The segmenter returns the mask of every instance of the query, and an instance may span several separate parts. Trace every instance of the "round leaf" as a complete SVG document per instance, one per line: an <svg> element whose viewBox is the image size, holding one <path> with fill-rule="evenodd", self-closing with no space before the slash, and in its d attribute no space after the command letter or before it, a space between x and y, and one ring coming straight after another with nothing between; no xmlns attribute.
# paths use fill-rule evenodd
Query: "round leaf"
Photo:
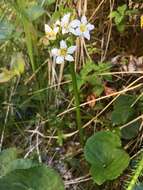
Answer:
<svg viewBox="0 0 143 190"><path fill-rule="evenodd" d="M121 148L121 142L119 136L109 131L101 131L103 132L98 132L87 140L84 150L84 154L86 159L91 165L91 174L92 176L94 181L99 185L103 183L108 180L112 180L116 178L122 173L124 169L126 169L129 163L129 157L127 153Z"/></svg>
<svg viewBox="0 0 143 190"><path fill-rule="evenodd" d="M53 169L45 167L46 166L39 166L37 167L36 167L24 170L17 170L13 171L0 179L0 189L3 190L25 190L56 190L56 189L60 190L64 190L64 186L62 181L59 175Z"/></svg>

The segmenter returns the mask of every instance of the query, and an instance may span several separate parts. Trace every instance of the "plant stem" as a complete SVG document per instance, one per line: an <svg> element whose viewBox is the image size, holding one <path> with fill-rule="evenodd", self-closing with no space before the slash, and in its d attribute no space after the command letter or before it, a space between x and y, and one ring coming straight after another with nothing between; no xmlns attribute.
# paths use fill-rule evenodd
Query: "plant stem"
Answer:
<svg viewBox="0 0 143 190"><path fill-rule="evenodd" d="M130 182L129 183L129 184L126 190L133 190L137 182L139 177L141 174L143 170L143 153L141 156L141 160L140 160L136 169L134 172L134 174Z"/></svg>
<svg viewBox="0 0 143 190"><path fill-rule="evenodd" d="M76 113L76 117L77 125L79 132L80 141L83 146L83 140L84 142L83 135L83 131L81 123L81 119L80 104L80 99L77 85L76 72L75 74L74 64L71 63L70 66L70 70L72 78L72 82L74 94L75 99Z"/></svg>

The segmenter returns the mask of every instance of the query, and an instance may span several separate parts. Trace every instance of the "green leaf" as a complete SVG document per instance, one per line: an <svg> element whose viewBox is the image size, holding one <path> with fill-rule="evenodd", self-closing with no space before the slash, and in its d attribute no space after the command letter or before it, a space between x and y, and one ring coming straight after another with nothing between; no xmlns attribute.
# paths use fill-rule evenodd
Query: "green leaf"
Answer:
<svg viewBox="0 0 143 190"><path fill-rule="evenodd" d="M10 166L11 162L15 160L17 157L17 150L14 148L11 148L3 150L0 154L0 177L1 177L7 174L10 170Z"/></svg>
<svg viewBox="0 0 143 190"><path fill-rule="evenodd" d="M25 68L25 61L23 57L22 53L15 53L17 54L13 55L11 63L11 70L17 75L19 75L23 73Z"/></svg>
<svg viewBox="0 0 143 190"><path fill-rule="evenodd" d="M50 5L56 2L56 0L46 0L45 3L45 4L49 6Z"/></svg>
<svg viewBox="0 0 143 190"><path fill-rule="evenodd" d="M4 83L9 81L10 80L15 76L15 72L7 70L8 69L2 68L1 67L2 72L0 74L0 83Z"/></svg>
<svg viewBox="0 0 143 190"><path fill-rule="evenodd" d="M132 190L143 190L143 184L139 183L141 184L136 185L134 189Z"/></svg>
<svg viewBox="0 0 143 190"><path fill-rule="evenodd" d="M39 163L35 161L28 159L18 159L11 161L9 164L9 172L16 170L25 169L33 168L34 167L39 166Z"/></svg>
<svg viewBox="0 0 143 190"><path fill-rule="evenodd" d="M37 20L37 19L45 13L44 9L40 6L38 5L34 5L30 7L26 10L26 13L31 21Z"/></svg>
<svg viewBox="0 0 143 190"><path fill-rule="evenodd" d="M93 87L92 92L96 94L96 96L100 96L101 94L104 90L103 81L101 77L94 76L96 75L94 74L89 76L88 76L87 80L92 86L93 84Z"/></svg>
<svg viewBox="0 0 143 190"><path fill-rule="evenodd" d="M140 126L140 122L136 121L138 122L135 122L132 124L126 127L121 130L121 136L124 140L125 139L129 140L136 137L139 131Z"/></svg>
<svg viewBox="0 0 143 190"><path fill-rule="evenodd" d="M91 174L95 183L97 183L99 185L103 184L105 181L110 180L116 179L123 171L128 166L129 162L129 157L125 152L124 150L110 150L112 151L108 154L112 154L110 155L111 161L109 164L105 165L100 165L96 163L95 164L91 166Z"/></svg>
<svg viewBox="0 0 143 190"><path fill-rule="evenodd" d="M127 9L127 5L125 4L123 5L118 7L118 9L117 9L120 14L124 16L125 12Z"/></svg>
<svg viewBox="0 0 143 190"><path fill-rule="evenodd" d="M93 178L94 182L100 185L106 181L108 180L112 180L116 178L122 173L124 169L126 169L129 163L129 157L127 153L121 148L121 142L119 136L109 131L101 131L103 132L98 132L87 140L84 150L85 159L91 164L91 174Z"/></svg>
<svg viewBox="0 0 143 190"><path fill-rule="evenodd" d="M103 132L98 132L94 135L89 138L86 143L84 151L86 160L91 164L95 164L95 159L98 163L98 159L100 163L100 161L105 159L107 162L106 152L111 149L110 148L110 147L112 148L121 147L121 142L119 136L118 136L113 133L109 131L101 131ZM103 150L106 149L106 151ZM105 162L103 161L102 161L103 163ZM109 144L110 146L109 148ZM110 152L112 151L108 151Z"/></svg>
<svg viewBox="0 0 143 190"><path fill-rule="evenodd" d="M114 18L118 16L118 15L117 11L112 11L109 15L110 18Z"/></svg>
<svg viewBox="0 0 143 190"><path fill-rule="evenodd" d="M116 19L114 19L117 26L122 23L122 22L124 18L124 16L120 16L119 13L117 17L114 18Z"/></svg>
<svg viewBox="0 0 143 190"><path fill-rule="evenodd" d="M85 79L88 74L92 71L95 70L96 66L97 67L95 63L89 60L88 60L84 66L83 67L80 73L80 74L83 80L84 79L87 80Z"/></svg>
<svg viewBox="0 0 143 190"><path fill-rule="evenodd" d="M125 24L121 22L121 23L117 25L117 27L118 31L122 33L123 31L124 33L125 28Z"/></svg>
<svg viewBox="0 0 143 190"><path fill-rule="evenodd" d="M135 97L134 96L126 95L122 95L115 101L114 105L114 109L112 113L111 120L114 126L115 125L124 124L134 115L135 109L136 108L132 107L133 102L135 101Z"/></svg>
<svg viewBox="0 0 143 190"><path fill-rule="evenodd" d="M11 24L7 22L0 22L0 42L2 42L11 38L12 36L12 34L14 30L14 26Z"/></svg>
<svg viewBox="0 0 143 190"><path fill-rule="evenodd" d="M56 189L60 190L64 190L64 186L62 180L59 175L56 171L50 168L28 159L17 159L17 151L15 148L11 148L5 150L0 153L0 190L56 190Z"/></svg>
<svg viewBox="0 0 143 190"><path fill-rule="evenodd" d="M56 171L50 168L43 166L37 166L39 167L35 167L24 170L17 170L13 171L2 178L0 180L0 189L3 190L56 190L56 189L60 190L64 190L64 186L62 181L60 177Z"/></svg>

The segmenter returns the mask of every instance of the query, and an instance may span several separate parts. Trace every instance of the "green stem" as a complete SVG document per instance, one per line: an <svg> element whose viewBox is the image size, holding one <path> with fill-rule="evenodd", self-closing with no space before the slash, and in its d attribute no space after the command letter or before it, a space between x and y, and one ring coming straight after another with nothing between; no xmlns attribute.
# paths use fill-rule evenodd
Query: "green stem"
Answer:
<svg viewBox="0 0 143 190"><path fill-rule="evenodd" d="M77 128L78 126L80 141L83 146L83 140L84 142L83 135L83 131L81 122L81 118L80 105L80 99L77 85L76 72L75 74L74 64L71 63L70 66L70 70L72 78L72 82L75 99L76 113Z"/></svg>
<svg viewBox="0 0 143 190"><path fill-rule="evenodd" d="M141 156L141 160L139 162L137 167L131 180L129 183L129 184L126 190L133 190L135 186L136 182L137 184L138 179L141 174L143 170L143 153Z"/></svg>

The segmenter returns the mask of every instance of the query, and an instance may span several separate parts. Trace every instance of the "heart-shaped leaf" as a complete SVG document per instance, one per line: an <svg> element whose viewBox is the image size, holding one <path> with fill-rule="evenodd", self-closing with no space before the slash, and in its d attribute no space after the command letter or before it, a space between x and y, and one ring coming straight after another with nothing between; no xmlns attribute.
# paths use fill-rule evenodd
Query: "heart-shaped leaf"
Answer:
<svg viewBox="0 0 143 190"><path fill-rule="evenodd" d="M1 178L0 179L0 189L3 190L57 190L64 190L64 186L62 181L59 175L53 169L45 167L46 166L40 166L32 168L31 168L24 170L15 170L11 172L5 176Z"/></svg>
<svg viewBox="0 0 143 190"><path fill-rule="evenodd" d="M60 190L64 190L64 185L61 178L58 173L54 170L44 165L42 165L37 162L27 159L17 159L18 153L17 155L17 151L14 147L9 149L5 150L0 153L0 190L56 190L56 189Z"/></svg>
<svg viewBox="0 0 143 190"><path fill-rule="evenodd" d="M91 165L91 174L93 178L94 181L99 185L108 180L112 180L118 177L128 165L129 163L129 157L127 153L121 148L121 142L119 136L109 131L101 131L103 132L98 132L87 140L84 150L84 154L86 159Z"/></svg>
<svg viewBox="0 0 143 190"><path fill-rule="evenodd" d="M17 150L14 148L11 148L3 150L0 154L0 177L1 177L7 174L10 170L10 166L11 162L15 160L17 157Z"/></svg>

